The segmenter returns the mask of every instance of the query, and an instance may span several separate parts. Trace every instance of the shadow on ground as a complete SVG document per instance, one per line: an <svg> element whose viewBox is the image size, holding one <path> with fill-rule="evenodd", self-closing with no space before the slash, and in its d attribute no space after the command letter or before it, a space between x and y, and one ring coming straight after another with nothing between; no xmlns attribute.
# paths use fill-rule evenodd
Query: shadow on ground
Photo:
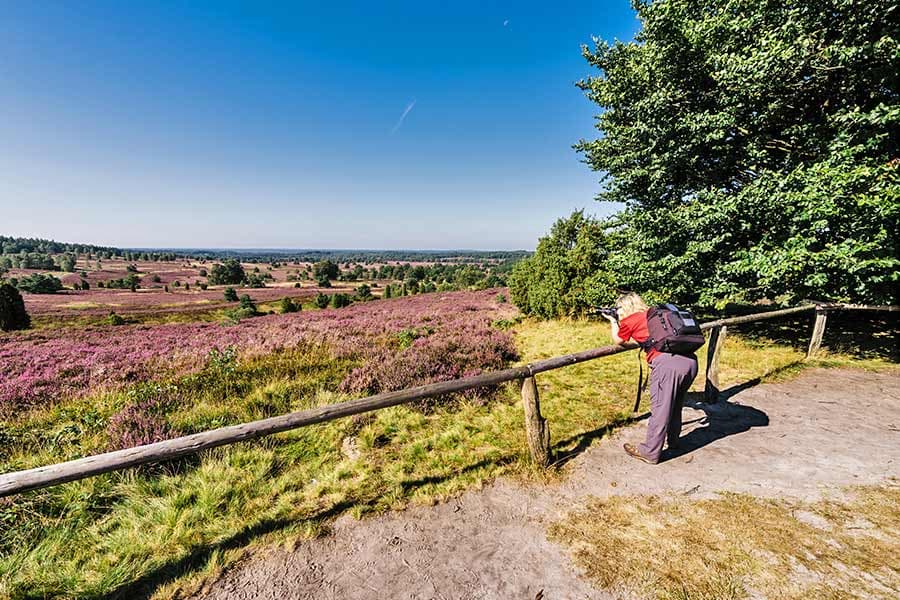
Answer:
<svg viewBox="0 0 900 600"><path fill-rule="evenodd" d="M870 359L879 358L893 362L900 362L900 352L897 342L900 337L900 312L833 310L828 313L822 346L833 352L847 354L857 358ZM803 351L808 348L814 320L814 312L733 326L728 329L746 338L762 342L773 342ZM729 306L723 315L712 315L702 320L761 312L759 306Z"/></svg>
<svg viewBox="0 0 900 600"><path fill-rule="evenodd" d="M755 427L765 427L770 423L767 413L753 407L730 402L729 398L742 391L760 383L759 378L724 391L718 402L712 403L703 402L703 393L689 393L684 406L705 412L705 416L699 420L700 425L681 437L677 448L667 448L662 452L661 461L670 460L690 453L729 436L745 432Z"/></svg>

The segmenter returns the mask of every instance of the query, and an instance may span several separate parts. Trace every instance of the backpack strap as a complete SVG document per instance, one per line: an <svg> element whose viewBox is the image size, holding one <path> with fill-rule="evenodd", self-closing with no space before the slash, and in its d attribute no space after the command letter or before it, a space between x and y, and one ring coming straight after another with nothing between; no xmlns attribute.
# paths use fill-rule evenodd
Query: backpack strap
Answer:
<svg viewBox="0 0 900 600"><path fill-rule="evenodd" d="M637 382L637 386L635 403L634 408L632 412L637 412L639 409L643 384L643 362L641 359L641 355L645 349L641 346L637 354L639 365L639 374Z"/></svg>

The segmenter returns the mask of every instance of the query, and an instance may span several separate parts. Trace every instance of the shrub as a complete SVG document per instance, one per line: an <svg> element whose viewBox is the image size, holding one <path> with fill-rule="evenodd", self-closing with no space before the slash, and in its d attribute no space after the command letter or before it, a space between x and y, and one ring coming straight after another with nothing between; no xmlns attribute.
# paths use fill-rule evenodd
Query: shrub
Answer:
<svg viewBox="0 0 900 600"><path fill-rule="evenodd" d="M20 330L29 328L31 323L30 318L26 311L23 299L19 291L12 284L4 283L0 285L0 330L5 331Z"/></svg>
<svg viewBox="0 0 900 600"><path fill-rule="evenodd" d="M317 261L313 266L313 274L316 279L337 279L339 275L339 268L337 264L329 260Z"/></svg>
<svg viewBox="0 0 900 600"><path fill-rule="evenodd" d="M356 298L362 301L366 301L372 299L373 297L370 286L363 284L356 288Z"/></svg>
<svg viewBox="0 0 900 600"><path fill-rule="evenodd" d="M331 298L332 308L341 308L351 305L351 299L348 294L340 293L335 293Z"/></svg>
<svg viewBox="0 0 900 600"><path fill-rule="evenodd" d="M330 300L329 296L320 292L316 295L314 299L314 303L317 308L322 309L326 308L329 304Z"/></svg>
<svg viewBox="0 0 900 600"><path fill-rule="evenodd" d="M252 311L256 315L258 312L257 307L252 299L249 295L245 294L241 295L239 300L241 309Z"/></svg>
<svg viewBox="0 0 900 600"><path fill-rule="evenodd" d="M513 339L509 334L480 326L429 335L422 335L422 330L401 332L398 336L406 339L413 338L407 347L399 352L389 348L381 349L362 366L352 370L339 387L344 393L363 394L374 394L399 390L418 385L476 375L486 370L503 369L509 362L518 358ZM476 398L486 398L494 388L485 388L472 391L469 396ZM427 399L419 404L419 408L428 408L448 398Z"/></svg>
<svg viewBox="0 0 900 600"><path fill-rule="evenodd" d="M295 303L290 297L286 297L281 300L280 305L281 313L292 313L300 311L301 308L299 304Z"/></svg>
<svg viewBox="0 0 900 600"><path fill-rule="evenodd" d="M238 296L234 288L230 287L226 287L224 291L224 299L229 302L238 302Z"/></svg>
<svg viewBox="0 0 900 600"><path fill-rule="evenodd" d="M117 326L125 324L125 319L113 311L111 311L107 317L106 322L110 325Z"/></svg>
<svg viewBox="0 0 900 600"><path fill-rule="evenodd" d="M247 276L246 281L247 286L254 288L262 288L266 287L265 283L266 277L255 272Z"/></svg>
<svg viewBox="0 0 900 600"><path fill-rule="evenodd" d="M39 273L35 273L30 275L19 278L17 282L17 288L21 291L37 294L52 294L62 289L63 287L62 283L59 279L52 275Z"/></svg>

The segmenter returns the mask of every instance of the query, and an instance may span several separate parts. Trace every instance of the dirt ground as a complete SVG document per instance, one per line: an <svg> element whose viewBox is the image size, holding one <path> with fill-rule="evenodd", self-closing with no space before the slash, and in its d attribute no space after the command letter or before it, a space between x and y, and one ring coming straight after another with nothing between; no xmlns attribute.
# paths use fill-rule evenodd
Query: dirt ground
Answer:
<svg viewBox="0 0 900 600"><path fill-rule="evenodd" d="M810 370L790 382L732 387L717 406L692 403L684 411L685 430L679 454L663 454L664 462L654 467L625 456L621 443L641 441L646 423L637 423L593 444L567 464L568 474L557 486L523 486L505 480L435 507L418 507L360 521L345 516L336 521L329 536L299 543L294 550L258 550L196 596L205 600L265 598L320 599L560 599L611 598L580 577L562 549L546 539L545 527L581 504L587 497L617 494L680 493L696 498L726 490L765 496L787 496L810 500L840 494L840 486L878 483L900 476L900 376L851 370Z"/></svg>

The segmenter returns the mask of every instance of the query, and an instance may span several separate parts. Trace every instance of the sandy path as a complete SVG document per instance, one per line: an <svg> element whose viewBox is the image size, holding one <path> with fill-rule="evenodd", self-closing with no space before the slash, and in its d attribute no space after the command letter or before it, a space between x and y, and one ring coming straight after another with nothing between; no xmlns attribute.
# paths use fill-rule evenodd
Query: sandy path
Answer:
<svg viewBox="0 0 900 600"><path fill-rule="evenodd" d="M876 483L900 476L900 376L851 370L812 370L787 383L766 384L733 391L727 401L711 407L684 409L685 431L681 454L652 467L624 455L620 444L642 439L644 424L637 424L599 442L571 461L571 473L557 486L520 486L505 480L436 507L418 507L360 521L345 516L337 520L330 536L300 543L294 551L264 549L224 574L197 598L212 599L282 598L311 599L403 598L408 599L533 599L541 596L546 599L609 598L581 579L561 549L545 539L545 525L560 518L589 496L677 492L697 497L723 490L813 499L842 485Z"/></svg>

